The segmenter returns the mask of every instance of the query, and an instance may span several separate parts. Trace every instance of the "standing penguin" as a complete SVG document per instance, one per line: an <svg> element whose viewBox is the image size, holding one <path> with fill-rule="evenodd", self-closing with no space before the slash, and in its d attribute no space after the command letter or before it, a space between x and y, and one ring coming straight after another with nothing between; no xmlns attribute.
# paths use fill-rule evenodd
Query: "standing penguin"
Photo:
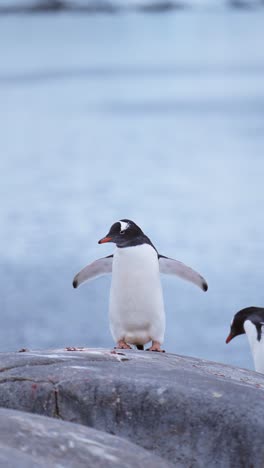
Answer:
<svg viewBox="0 0 264 468"><path fill-rule="evenodd" d="M231 324L230 332L225 342L228 343L235 337L242 334L246 334L248 339L252 354L254 363L255 369L258 372L264 373L264 308L256 307L251 306L243 309L236 313Z"/></svg>
<svg viewBox="0 0 264 468"><path fill-rule="evenodd" d="M160 273L175 275L195 284L206 292L208 288L207 283L201 275L182 263L159 254L150 240L132 220L123 219L112 225L107 235L97 243L102 244L110 241L117 245L113 254L95 261L87 266L76 275L73 281L73 287L76 288L84 282L101 275L112 273L112 281L110 294L109 315L111 333L119 349L130 349L133 344L139 349L144 349L144 345L151 340L152 344L148 351L163 352L161 345L164 339L165 327L165 317L162 288L160 278Z"/></svg>

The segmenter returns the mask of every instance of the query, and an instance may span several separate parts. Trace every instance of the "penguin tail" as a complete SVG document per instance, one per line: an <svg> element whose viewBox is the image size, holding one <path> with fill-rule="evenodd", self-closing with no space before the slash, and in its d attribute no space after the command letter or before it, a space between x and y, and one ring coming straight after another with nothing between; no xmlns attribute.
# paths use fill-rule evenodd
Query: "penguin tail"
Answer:
<svg viewBox="0 0 264 468"><path fill-rule="evenodd" d="M137 343L136 348L139 350L143 350L144 352L144 345L138 345Z"/></svg>

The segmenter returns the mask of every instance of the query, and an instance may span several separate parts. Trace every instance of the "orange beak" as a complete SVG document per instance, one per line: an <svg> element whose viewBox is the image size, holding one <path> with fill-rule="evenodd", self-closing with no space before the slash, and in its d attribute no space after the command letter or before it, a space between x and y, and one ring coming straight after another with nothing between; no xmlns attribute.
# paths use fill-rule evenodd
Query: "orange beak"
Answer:
<svg viewBox="0 0 264 468"><path fill-rule="evenodd" d="M230 332L230 333L226 339L226 344L227 344L233 339L234 335Z"/></svg>
<svg viewBox="0 0 264 468"><path fill-rule="evenodd" d="M97 242L100 244L110 242L112 241L112 237L105 237L101 239Z"/></svg>

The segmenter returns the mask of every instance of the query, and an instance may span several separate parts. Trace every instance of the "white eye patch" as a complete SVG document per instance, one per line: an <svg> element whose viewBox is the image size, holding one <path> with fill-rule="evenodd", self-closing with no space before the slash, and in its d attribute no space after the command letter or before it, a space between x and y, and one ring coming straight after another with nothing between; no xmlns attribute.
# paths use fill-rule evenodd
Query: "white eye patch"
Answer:
<svg viewBox="0 0 264 468"><path fill-rule="evenodd" d="M121 230L121 232L125 231L129 226L129 223L121 221L119 221Z"/></svg>

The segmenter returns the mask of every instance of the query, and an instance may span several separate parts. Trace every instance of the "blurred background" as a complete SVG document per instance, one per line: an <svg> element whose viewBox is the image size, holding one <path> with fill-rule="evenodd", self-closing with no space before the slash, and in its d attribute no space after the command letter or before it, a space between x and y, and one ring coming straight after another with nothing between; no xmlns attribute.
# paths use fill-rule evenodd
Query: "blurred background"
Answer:
<svg viewBox="0 0 264 468"><path fill-rule="evenodd" d="M241 308L252 305L264 306L263 288L264 230L263 214L264 198L263 182L264 172L264 10L262 1L128 1L74 1L0 0L0 256L1 306L0 351L69 346L113 346L108 324L108 300L111 277L100 278L76 290L72 288L72 277L86 264L113 251L112 244L98 245L97 240L105 235L112 223L122 218L130 218L140 225L161 253L182 261L201 272L208 281L209 289L206 294L193 285L176 278L162 277L168 323L164 346L167 351L253 368L246 336L238 337L227 346L225 341L233 314Z"/></svg>

